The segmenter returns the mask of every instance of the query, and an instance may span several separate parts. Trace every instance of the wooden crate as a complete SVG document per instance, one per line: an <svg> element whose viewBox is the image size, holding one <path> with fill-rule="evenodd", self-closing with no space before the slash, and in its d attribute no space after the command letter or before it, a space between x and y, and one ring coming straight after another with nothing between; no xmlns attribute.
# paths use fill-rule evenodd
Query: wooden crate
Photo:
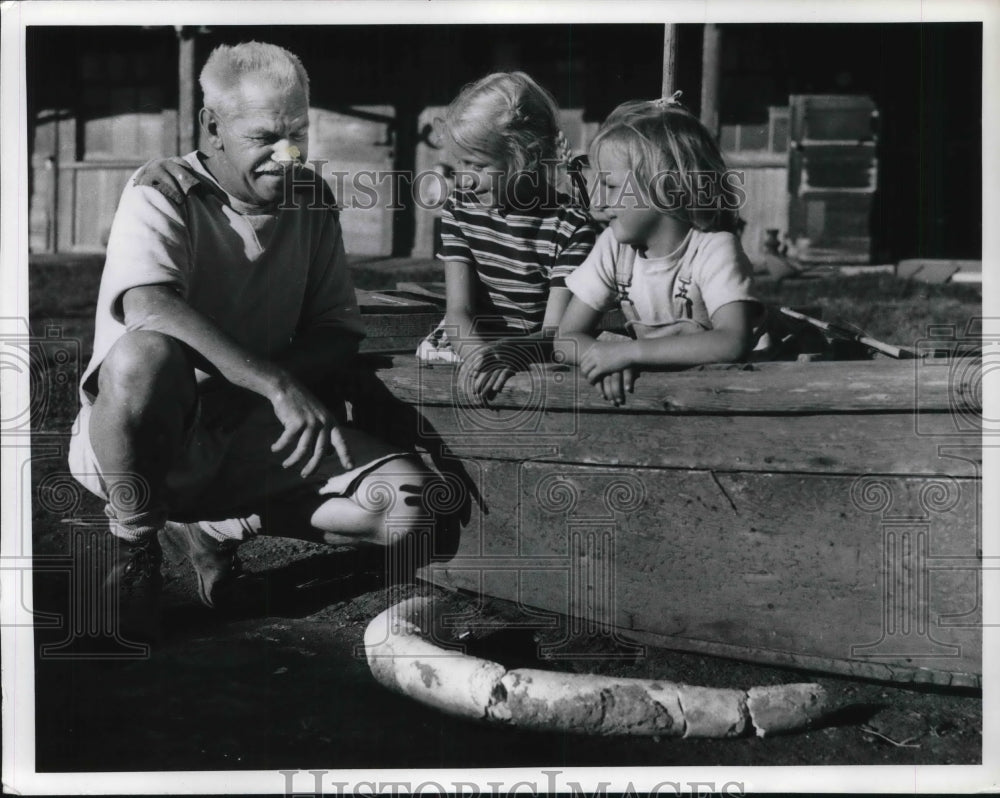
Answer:
<svg viewBox="0 0 1000 798"><path fill-rule="evenodd" d="M876 128L878 113L870 98L850 95L792 95L790 99L789 206L789 235L795 241L798 260L808 263L869 263L871 256L870 214L877 185Z"/></svg>
<svg viewBox="0 0 1000 798"><path fill-rule="evenodd" d="M358 289L356 293L359 306L366 330L366 338L360 343L361 352L391 353L396 352L414 352L420 341L437 326L444 316L444 303L429 296L425 298L403 291L367 291Z"/></svg>
<svg viewBox="0 0 1000 798"><path fill-rule="evenodd" d="M490 409L461 403L453 366L421 366L411 357L395 357L372 378L360 378L355 388L356 419L378 435L416 444L445 480L436 500L462 518L457 535L438 539L434 561L421 573L434 583L520 602L544 626L557 612L576 619L578 628L630 640L756 661L892 681L978 687L981 677L980 491L981 441L971 373L922 360L759 365L750 370L715 369L643 375L625 408L609 406L571 368L540 365L515 377ZM571 641L547 653L572 658Z"/></svg>

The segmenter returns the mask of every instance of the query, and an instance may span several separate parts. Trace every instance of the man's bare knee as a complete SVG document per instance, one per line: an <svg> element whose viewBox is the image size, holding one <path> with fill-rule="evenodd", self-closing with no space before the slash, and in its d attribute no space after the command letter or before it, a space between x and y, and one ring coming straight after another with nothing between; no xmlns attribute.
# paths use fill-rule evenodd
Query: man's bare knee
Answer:
<svg viewBox="0 0 1000 798"><path fill-rule="evenodd" d="M101 364L98 379L98 395L126 396L133 400L144 401L169 397L173 399L193 397L194 388L193 371L180 343L176 339L161 333L145 330L128 332L117 340Z"/></svg>

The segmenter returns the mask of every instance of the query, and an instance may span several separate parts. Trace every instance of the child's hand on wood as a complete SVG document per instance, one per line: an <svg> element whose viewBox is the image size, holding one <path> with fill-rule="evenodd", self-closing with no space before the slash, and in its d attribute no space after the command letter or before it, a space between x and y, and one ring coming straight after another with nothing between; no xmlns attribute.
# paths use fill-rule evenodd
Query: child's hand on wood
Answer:
<svg viewBox="0 0 1000 798"><path fill-rule="evenodd" d="M621 371L611 373L597 380L597 386L605 400L609 401L616 407L626 404L625 393L634 393L634 383L638 376L638 372L631 368L626 368Z"/></svg>
<svg viewBox="0 0 1000 798"><path fill-rule="evenodd" d="M625 393L633 393L635 380L638 376L638 370L632 366L631 340L623 342L596 342L588 349L580 360L579 367L586 379L600 391L604 399L611 402L617 407L625 404Z"/></svg>
<svg viewBox="0 0 1000 798"><path fill-rule="evenodd" d="M147 162L136 175L133 182L137 186L151 186L176 204L180 204L183 200L185 191L197 181L190 166L182 158L176 157L166 159L157 159Z"/></svg>
<svg viewBox="0 0 1000 798"><path fill-rule="evenodd" d="M595 342L584 354L580 360L579 365L580 370L591 384L596 384L604 377L613 373L620 372L633 365L632 352L632 341L624 342Z"/></svg>
<svg viewBox="0 0 1000 798"><path fill-rule="evenodd" d="M508 381L517 371L516 364L511 360L509 351L501 345L484 344L476 349L472 354L465 358L460 369L460 385L472 387L469 393L478 401L486 402L498 395Z"/></svg>

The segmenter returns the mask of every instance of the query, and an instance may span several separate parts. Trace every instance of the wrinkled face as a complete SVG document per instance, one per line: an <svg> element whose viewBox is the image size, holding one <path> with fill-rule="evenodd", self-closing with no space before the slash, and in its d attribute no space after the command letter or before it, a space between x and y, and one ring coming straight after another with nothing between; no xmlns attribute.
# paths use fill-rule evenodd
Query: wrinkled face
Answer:
<svg viewBox="0 0 1000 798"><path fill-rule="evenodd" d="M244 78L226 109L204 109L203 120L212 148L210 164L213 175L227 192L250 205L265 207L281 201L295 163L305 162L308 149L308 104L305 92L300 86L290 90L278 88L263 80Z"/></svg>
<svg viewBox="0 0 1000 798"><path fill-rule="evenodd" d="M497 162L481 153L469 150L455 142L451 136L446 134L444 140L447 148L456 165L455 179L457 188L473 192L482 204L491 206L497 204L502 195L504 178L506 171L506 164Z"/></svg>
<svg viewBox="0 0 1000 798"><path fill-rule="evenodd" d="M616 239L622 244L630 244L640 249L646 249L664 225L664 217L649 199L647 189L632 169L626 152L614 143L607 143L597 154L597 170L599 184L592 200L595 209L601 217L607 219Z"/></svg>

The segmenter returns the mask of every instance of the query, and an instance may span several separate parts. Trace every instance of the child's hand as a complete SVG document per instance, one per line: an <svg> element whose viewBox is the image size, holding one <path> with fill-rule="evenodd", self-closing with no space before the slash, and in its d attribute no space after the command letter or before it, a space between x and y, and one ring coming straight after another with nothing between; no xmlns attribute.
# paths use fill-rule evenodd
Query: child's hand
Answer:
<svg viewBox="0 0 1000 798"><path fill-rule="evenodd" d="M178 157L166 159L158 159L147 162L136 175L133 182L138 186L151 186L175 203L180 204L183 200L185 190L197 181L190 166L182 159Z"/></svg>
<svg viewBox="0 0 1000 798"><path fill-rule="evenodd" d="M604 377L631 367L633 365L632 358L632 341L624 342L595 342L584 354L580 360L579 365L580 370L591 384L596 385Z"/></svg>
<svg viewBox="0 0 1000 798"><path fill-rule="evenodd" d="M476 349L471 355L465 358L460 371L460 385L471 385L471 394L479 401L489 401L499 394L507 382L516 372L516 365L511 361L508 351L501 345L484 344Z"/></svg>
<svg viewBox="0 0 1000 798"><path fill-rule="evenodd" d="M633 368L627 368L620 371L609 374L598 380L597 385L604 399L610 402L617 407L625 404L625 393L634 393L634 384L638 374Z"/></svg>

